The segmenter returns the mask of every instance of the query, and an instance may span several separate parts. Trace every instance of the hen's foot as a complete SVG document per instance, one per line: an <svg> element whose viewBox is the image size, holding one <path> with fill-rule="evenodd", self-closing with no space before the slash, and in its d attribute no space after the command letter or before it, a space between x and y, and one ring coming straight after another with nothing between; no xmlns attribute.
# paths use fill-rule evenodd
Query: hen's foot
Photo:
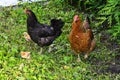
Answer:
<svg viewBox="0 0 120 80"><path fill-rule="evenodd" d="M87 59L88 58L88 54L85 54L84 59Z"/></svg>
<svg viewBox="0 0 120 80"><path fill-rule="evenodd" d="M81 62L81 60L79 54L78 55L77 62Z"/></svg>
<svg viewBox="0 0 120 80"><path fill-rule="evenodd" d="M77 62L81 62L81 59L79 58L77 58Z"/></svg>

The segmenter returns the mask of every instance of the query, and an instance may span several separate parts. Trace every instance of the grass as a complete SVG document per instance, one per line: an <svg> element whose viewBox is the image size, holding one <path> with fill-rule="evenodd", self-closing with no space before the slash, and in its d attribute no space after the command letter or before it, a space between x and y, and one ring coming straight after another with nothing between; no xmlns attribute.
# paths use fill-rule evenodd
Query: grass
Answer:
<svg viewBox="0 0 120 80"><path fill-rule="evenodd" d="M107 70L103 70L109 65L106 65L107 62L110 62L114 60L114 55L115 54L108 50L100 43L99 39L99 35L96 35L97 43L97 49L91 53L88 59L89 60L84 60L82 55L81 54L82 62L79 62L81 63L76 62L77 56L72 53L74 52L71 51L68 39L69 31L70 33L72 19L74 15L79 13L72 7L70 6L65 6L64 4L60 4L53 1L50 1L49 5L43 6L39 3L34 3L30 4L26 3L21 6L12 7L6 8L1 8L0 11L0 39L0 76L1 80L119 80L120 76L119 74L113 74L108 72L102 73L101 70L105 71ZM60 18L65 22L65 26L64 26L62 35L54 41L53 46L53 51L49 54L47 49L44 49L43 53L42 54L38 54L39 50L40 47L33 42L27 42L24 38L22 33L27 31L26 24L26 16L24 13L25 8L28 8L32 10L36 13L37 17L41 23L45 23L49 24L51 18ZM20 53L22 51L30 51L31 53L31 58L29 59L25 59L21 58Z"/></svg>

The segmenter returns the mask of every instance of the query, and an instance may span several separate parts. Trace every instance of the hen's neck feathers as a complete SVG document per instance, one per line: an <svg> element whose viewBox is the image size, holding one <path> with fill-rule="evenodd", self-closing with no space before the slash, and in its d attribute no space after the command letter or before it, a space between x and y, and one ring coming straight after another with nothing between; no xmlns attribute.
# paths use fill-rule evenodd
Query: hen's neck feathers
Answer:
<svg viewBox="0 0 120 80"><path fill-rule="evenodd" d="M82 23L80 20L76 22L73 22L72 25L72 30L75 30L75 32L83 32Z"/></svg>
<svg viewBox="0 0 120 80"><path fill-rule="evenodd" d="M27 23L28 27L34 27L34 25L38 22L37 18L33 12L30 12L30 13L27 18Z"/></svg>

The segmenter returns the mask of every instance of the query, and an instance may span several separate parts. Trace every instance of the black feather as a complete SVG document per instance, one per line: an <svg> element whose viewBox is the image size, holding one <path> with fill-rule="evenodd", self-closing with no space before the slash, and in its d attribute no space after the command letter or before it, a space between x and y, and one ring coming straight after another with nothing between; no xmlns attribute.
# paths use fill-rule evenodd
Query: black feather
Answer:
<svg viewBox="0 0 120 80"><path fill-rule="evenodd" d="M30 10L26 10L26 14L28 15L27 18L27 27L28 33L33 41L38 44L38 45L42 47L43 46L50 46L48 45L52 44L53 41L59 36L60 36L60 35L62 32L62 30L61 30L64 25L64 22L60 19L53 19L51 20L51 24L50 25L39 23L34 13Z"/></svg>

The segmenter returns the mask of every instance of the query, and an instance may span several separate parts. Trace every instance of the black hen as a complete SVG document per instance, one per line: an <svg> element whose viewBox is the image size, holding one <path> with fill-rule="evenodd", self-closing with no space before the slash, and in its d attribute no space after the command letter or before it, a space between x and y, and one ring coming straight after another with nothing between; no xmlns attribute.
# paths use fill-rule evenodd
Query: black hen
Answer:
<svg viewBox="0 0 120 80"><path fill-rule="evenodd" d="M27 27L28 33L33 41L39 45L39 46L43 47L44 46L48 46L59 36L61 36L59 35L63 32L61 30L64 25L64 22L60 19L56 20L58 19L53 19L51 20L51 24L50 25L39 23L34 13L33 12L33 11L26 9L28 10L25 10L26 15L27 13Z"/></svg>

